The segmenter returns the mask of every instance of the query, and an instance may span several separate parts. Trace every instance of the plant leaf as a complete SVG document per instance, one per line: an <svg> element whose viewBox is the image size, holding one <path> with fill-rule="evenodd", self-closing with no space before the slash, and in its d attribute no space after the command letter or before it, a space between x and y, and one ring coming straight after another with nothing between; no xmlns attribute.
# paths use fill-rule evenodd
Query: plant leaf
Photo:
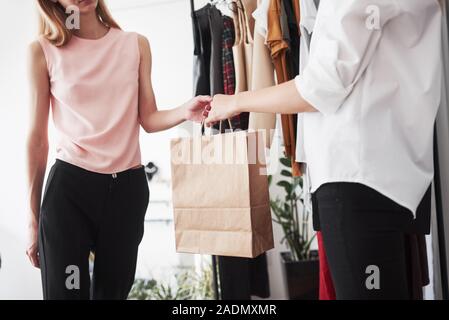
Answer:
<svg viewBox="0 0 449 320"><path fill-rule="evenodd" d="M291 160L292 159L287 158L283 157L285 158L280 158L280 160L281 164L285 166L286 167L290 168L292 167Z"/></svg>
<svg viewBox="0 0 449 320"><path fill-rule="evenodd" d="M280 174L287 177L292 177L292 173L289 171L284 169L283 171L282 169Z"/></svg>
<svg viewBox="0 0 449 320"><path fill-rule="evenodd" d="M284 188L287 194L290 194L292 191L292 184L286 181L282 180L278 182L277 185Z"/></svg>

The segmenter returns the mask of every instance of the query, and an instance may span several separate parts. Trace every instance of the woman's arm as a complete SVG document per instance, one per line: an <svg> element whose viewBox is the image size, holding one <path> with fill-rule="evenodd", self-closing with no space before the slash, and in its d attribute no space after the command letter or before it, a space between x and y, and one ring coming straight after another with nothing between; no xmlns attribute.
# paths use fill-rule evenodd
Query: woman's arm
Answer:
<svg viewBox="0 0 449 320"><path fill-rule="evenodd" d="M342 106L371 62L380 41L384 26L400 13L397 1L387 0L357 0L335 1L321 1L316 21L311 46L310 57L306 67L296 79L278 86L257 91L239 94L233 97L226 97L220 96L214 97L212 108L206 121L208 125L217 121L222 120L242 111L280 113L286 114L317 111L326 116L333 114ZM371 13L372 8L377 9Z"/></svg>
<svg viewBox="0 0 449 320"><path fill-rule="evenodd" d="M280 113L285 114L294 114L304 112L314 112L317 110L302 98L297 89L294 80L282 84L255 91L243 92L236 95L216 95L213 100L211 110L206 112L207 118L205 124L209 126L220 120L229 119L242 112Z"/></svg>
<svg viewBox="0 0 449 320"><path fill-rule="evenodd" d="M158 111L151 80L152 60L150 46L148 40L143 36L139 35L140 64L139 73L139 116L141 125L146 132L156 132L165 130L175 126L187 120L201 122L204 118L203 114L205 107L210 104L211 98L207 96L200 96L192 99L179 107L170 110Z"/></svg>
<svg viewBox="0 0 449 320"><path fill-rule="evenodd" d="M28 198L29 216L28 226L29 232L29 244L27 250L27 254L33 266L39 267L38 252L38 228L43 181L45 175L48 152L48 123L50 99L50 92L49 79L45 57L39 42L35 41L30 45L29 52L29 66L28 66L30 85L30 122L27 139Z"/></svg>

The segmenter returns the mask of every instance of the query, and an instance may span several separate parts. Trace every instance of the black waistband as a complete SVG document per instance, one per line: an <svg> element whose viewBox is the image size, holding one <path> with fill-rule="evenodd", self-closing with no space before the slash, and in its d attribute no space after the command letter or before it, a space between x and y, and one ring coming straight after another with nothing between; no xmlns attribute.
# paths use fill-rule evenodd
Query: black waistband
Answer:
<svg viewBox="0 0 449 320"><path fill-rule="evenodd" d="M82 174L92 175L99 176L104 176L111 177L109 176L117 177L126 175L139 173L143 171L144 171L144 166L143 166L136 168L132 168L122 171L114 173L100 173L88 170L83 168L67 162L60 159L56 159L55 164L55 166L63 168L67 170L71 170L72 172L76 172Z"/></svg>

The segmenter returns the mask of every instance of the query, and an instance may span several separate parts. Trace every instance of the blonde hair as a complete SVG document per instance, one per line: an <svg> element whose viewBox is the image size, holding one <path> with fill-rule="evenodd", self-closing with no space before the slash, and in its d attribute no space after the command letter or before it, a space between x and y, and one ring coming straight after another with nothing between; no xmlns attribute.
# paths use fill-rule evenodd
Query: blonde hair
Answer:
<svg viewBox="0 0 449 320"><path fill-rule="evenodd" d="M70 41L72 34L70 30L66 27L65 23L67 15L63 6L59 2L50 0L37 0L40 16L40 22L39 35L43 36L56 46L63 46ZM98 4L96 11L98 17L102 23L109 27L120 29L120 27L115 20L114 20L107 7L104 0L98 0Z"/></svg>

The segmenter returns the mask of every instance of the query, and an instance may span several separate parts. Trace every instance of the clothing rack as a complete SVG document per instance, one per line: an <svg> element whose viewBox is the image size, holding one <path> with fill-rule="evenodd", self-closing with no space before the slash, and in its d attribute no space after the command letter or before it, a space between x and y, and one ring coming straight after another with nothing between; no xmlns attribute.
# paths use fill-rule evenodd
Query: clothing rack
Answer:
<svg viewBox="0 0 449 320"><path fill-rule="evenodd" d="M214 256L211 256L212 263L213 279L213 287L215 299L219 300L220 298L219 284L218 277L218 266L217 257L213 255ZM196 19L195 9L195 5L194 0L190 0L191 12L192 19ZM204 130L203 127L202 130Z"/></svg>
<svg viewBox="0 0 449 320"><path fill-rule="evenodd" d="M220 289L219 272L219 261L217 256L213 255L211 257L213 276L213 287L215 299L219 300L223 299L222 293ZM229 4L228 9L232 12L237 12L238 8L238 2L234 0L211 0L205 5L216 6L222 4ZM191 16L194 22L197 18L195 6L195 0L190 0ZM198 40L194 38L195 43ZM194 24L195 26L195 21ZM195 33L194 36L195 38Z"/></svg>
<svg viewBox="0 0 449 320"><path fill-rule="evenodd" d="M216 6L222 4L228 4L228 9L233 12L237 12L236 6L237 8L241 8L236 0L210 0L210 4L214 6ZM195 7L194 0L190 0L191 11L192 13L195 12Z"/></svg>

